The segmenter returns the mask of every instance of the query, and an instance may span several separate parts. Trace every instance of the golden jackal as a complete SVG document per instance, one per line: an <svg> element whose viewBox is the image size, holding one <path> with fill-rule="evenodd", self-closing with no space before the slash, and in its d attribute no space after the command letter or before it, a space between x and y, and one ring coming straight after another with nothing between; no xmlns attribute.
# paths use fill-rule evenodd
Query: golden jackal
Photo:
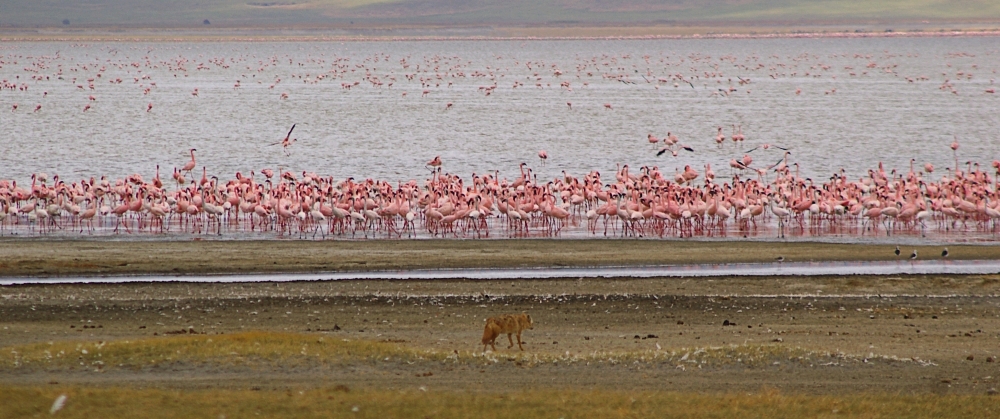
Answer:
<svg viewBox="0 0 1000 419"><path fill-rule="evenodd" d="M487 319L482 340L485 352L487 344L496 352L495 341L501 334L507 334L510 345L508 349L513 347L513 342L512 335L516 333L519 349L523 351L521 336L523 330L533 330L533 323L529 314L508 314L496 317L492 317Z"/></svg>

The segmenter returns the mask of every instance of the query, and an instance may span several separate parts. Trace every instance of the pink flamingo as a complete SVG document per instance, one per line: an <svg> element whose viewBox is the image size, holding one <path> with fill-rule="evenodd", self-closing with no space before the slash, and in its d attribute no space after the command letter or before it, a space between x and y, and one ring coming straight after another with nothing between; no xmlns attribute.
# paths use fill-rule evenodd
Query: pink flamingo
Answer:
<svg viewBox="0 0 1000 419"><path fill-rule="evenodd" d="M189 150L191 158L191 160L182 167L181 172L188 172L190 177L192 171L196 166L196 162L194 152L197 150L193 148Z"/></svg>

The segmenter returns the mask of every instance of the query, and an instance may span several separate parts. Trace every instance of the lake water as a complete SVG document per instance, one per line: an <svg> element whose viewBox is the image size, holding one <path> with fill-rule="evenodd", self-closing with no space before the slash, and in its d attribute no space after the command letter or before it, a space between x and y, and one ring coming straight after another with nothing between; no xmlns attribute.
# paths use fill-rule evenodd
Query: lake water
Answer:
<svg viewBox="0 0 1000 419"><path fill-rule="evenodd" d="M8 87L0 91L0 128L0 177L26 182L35 171L61 175L64 181L103 175L118 178L135 172L151 178L157 163L166 174L188 161L187 149L197 148L198 167L223 178L264 168L314 171L324 176L386 179L392 182L426 178L425 162L440 154L445 170L464 176L497 170L507 178L515 178L521 161L533 166L540 179L553 179L563 171L579 176L593 169L609 173L619 164L659 166L666 175L688 164L700 169L708 162L721 178L729 173L727 161L764 142L789 148L803 175L823 180L843 168L853 180L883 161L886 167L907 170L910 159L933 163L939 176L956 161L948 146L956 135L960 143L957 160L985 163L1000 156L1000 95L990 93L1000 62L996 37L949 37L945 38L713 39L595 41L227 42L116 43L12 42L0 46L0 77ZM646 135L664 136L669 130L696 151L657 157ZM783 154L775 148L753 152L757 164L774 164ZM292 124L297 124L288 156L271 143L281 140ZM741 125L747 140L740 147L728 140L733 124ZM728 141L720 148L713 141L717 126L723 126ZM550 155L543 167L536 155L542 148ZM369 82L374 76L383 83L379 88Z"/></svg>
<svg viewBox="0 0 1000 419"><path fill-rule="evenodd" d="M778 146L752 151L753 167L766 167L780 160L786 147L802 175L821 183L842 170L855 181L883 162L887 172L932 163L936 169L924 179L937 179L951 168L1000 159L1000 95L992 93L1000 61L996 37L884 38L866 38L335 42L125 42L119 43L11 42L0 45L0 129L0 178L28 184L33 173L44 172L70 182L105 175L114 180L136 172L150 180L158 164L167 183L172 170L188 162L188 149L197 148L197 167L225 180L265 168L315 172L324 177L386 180L393 183L429 177L426 162L439 154L445 171L463 176L498 171L501 178L517 178L520 162L529 163L541 183L567 173L578 177L596 169L609 178L618 165L657 166L668 177L688 164L702 172L708 163L723 182L731 172L728 162L763 144ZM691 150L657 156L646 135L663 138L669 131ZM992 242L997 235L986 228L947 240ZM276 145L294 123L296 142L286 149ZM729 139L738 125L747 139L739 145ZM773 223L750 235L775 236ZM857 237L855 231L833 234L833 240ZM718 146L714 139L721 125L727 141ZM568 235L591 237L582 226ZM34 234L30 224L18 223L23 233ZM948 148L954 138L960 143L957 153ZM547 150L548 160L539 161L538 150ZM101 222L105 234L115 223Z"/></svg>
<svg viewBox="0 0 1000 419"><path fill-rule="evenodd" d="M158 282L216 283L239 282L341 281L346 280L428 280L432 279L473 280L586 278L687 278L733 276L758 276L853 275L889 275L994 274L1000 271L1000 262L987 260L921 260L917 261L879 261L748 263L641 266L621 266L554 268L464 269L437 269L386 271L356 271L280 274L103 276L16 277L0 278L0 286L41 283L48 284ZM784 295L841 297L845 294L814 294L791 291ZM855 298L871 294L854 294Z"/></svg>

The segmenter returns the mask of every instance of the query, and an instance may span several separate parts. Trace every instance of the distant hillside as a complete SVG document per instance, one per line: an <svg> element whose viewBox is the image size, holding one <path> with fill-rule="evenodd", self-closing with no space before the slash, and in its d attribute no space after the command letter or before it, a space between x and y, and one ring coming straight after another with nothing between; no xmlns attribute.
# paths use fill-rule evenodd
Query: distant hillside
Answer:
<svg viewBox="0 0 1000 419"><path fill-rule="evenodd" d="M6 0L0 4L0 28L60 27L81 28L92 27L172 28L181 27L338 27L354 25L503 25L641 25L645 24L758 25L836 24L910 22L1000 22L1000 1L994 0L168 0Z"/></svg>

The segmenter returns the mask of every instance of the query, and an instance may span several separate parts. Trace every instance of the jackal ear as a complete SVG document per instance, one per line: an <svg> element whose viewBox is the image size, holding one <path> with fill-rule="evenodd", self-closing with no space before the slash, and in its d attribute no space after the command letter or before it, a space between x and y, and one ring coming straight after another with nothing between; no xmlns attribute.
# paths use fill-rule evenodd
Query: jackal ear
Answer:
<svg viewBox="0 0 1000 419"><path fill-rule="evenodd" d="M531 316L527 314L525 314L527 319L530 322L528 323L532 322Z"/></svg>

